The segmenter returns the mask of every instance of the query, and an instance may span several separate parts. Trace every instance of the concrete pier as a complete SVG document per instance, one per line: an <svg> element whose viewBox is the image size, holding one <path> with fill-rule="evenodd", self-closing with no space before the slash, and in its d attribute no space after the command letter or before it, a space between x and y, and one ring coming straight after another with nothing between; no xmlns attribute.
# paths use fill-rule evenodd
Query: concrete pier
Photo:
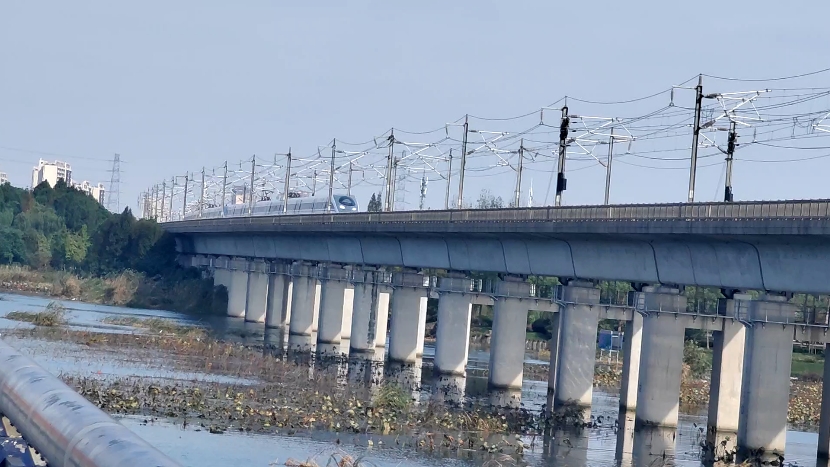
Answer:
<svg viewBox="0 0 830 467"><path fill-rule="evenodd" d="M632 315L632 319L625 323L623 342L623 365L621 377L621 386L619 400L619 404L621 413L628 413L632 414L631 420L635 420L633 416L636 410L642 345L643 315L636 311Z"/></svg>
<svg viewBox="0 0 830 467"><path fill-rule="evenodd" d="M550 416L553 411L556 394L556 389L558 376L559 358L559 354L561 331L561 312L551 314L551 332L552 336L549 342L550 357L549 366L546 407L546 416Z"/></svg>
<svg viewBox="0 0 830 467"><path fill-rule="evenodd" d="M520 391L516 396L516 390L521 390L522 385L528 311L531 305L530 297L531 287L529 283L517 278L509 278L496 284L494 313L490 346L489 373L488 386L492 389L509 392L508 397L501 397L499 405L515 405L507 402L519 402L521 395Z"/></svg>
<svg viewBox="0 0 830 467"><path fill-rule="evenodd" d="M469 350L470 327L473 296L468 292L455 292L451 290L469 290L469 279L456 276L439 278L440 299L439 298L434 365L435 372L439 374L465 376Z"/></svg>
<svg viewBox="0 0 830 467"><path fill-rule="evenodd" d="M229 265L229 258L225 257L219 257L211 260L212 273L214 286L224 286L229 292L231 281L231 271L228 269Z"/></svg>
<svg viewBox="0 0 830 467"><path fill-rule="evenodd" d="M724 320L722 330L713 332L714 341L707 428L707 441L713 446L731 453L737 446L737 435L739 427L743 369L744 369L744 354L746 335L744 324L734 318L740 314L739 309L749 303L750 297L746 295L735 295L734 299L721 299L719 306L721 315L733 318Z"/></svg>
<svg viewBox="0 0 830 467"><path fill-rule="evenodd" d="M826 459L830 458L830 344L825 344L824 355L823 377L822 396L819 429L819 434L817 454L820 459Z"/></svg>
<svg viewBox="0 0 830 467"><path fill-rule="evenodd" d="M421 358L423 354L428 296L428 277L417 273L404 272L393 274L394 291L392 296L391 315L391 321L389 325L389 358L390 362L413 364Z"/></svg>
<svg viewBox="0 0 830 467"><path fill-rule="evenodd" d="M354 294L353 287L350 282L351 276L351 270L335 265L329 265L321 270L321 287L318 335L318 350L328 346L332 349L338 346L343 338L348 339L351 333L352 313Z"/></svg>
<svg viewBox="0 0 830 467"><path fill-rule="evenodd" d="M560 323L558 374L553 407L564 406L577 407L588 410L591 405L597 342L597 331L599 315L599 307L595 306L599 303L600 291L590 283L573 282L563 288L564 308L561 312Z"/></svg>
<svg viewBox="0 0 830 467"><path fill-rule="evenodd" d="M311 276L312 268L305 264L295 264L292 276L293 287L292 291L291 308L291 318L289 328L289 335L300 336L311 336L315 310L318 306L315 302L317 281L316 277Z"/></svg>
<svg viewBox="0 0 830 467"><path fill-rule="evenodd" d="M784 323L793 321L795 314L795 306L787 302L785 298L766 295L750 302L748 320L751 325L747 330L740 416L740 428L738 438L738 446L741 451L748 453L756 452L760 449L770 455L775 452L783 453L785 448L789 398L794 326Z"/></svg>
<svg viewBox="0 0 830 467"><path fill-rule="evenodd" d="M269 279L267 272L270 266L263 261L253 261L248 263L249 268L247 286L247 294L245 314L245 319L247 322L264 323L266 315Z"/></svg>
<svg viewBox="0 0 830 467"><path fill-rule="evenodd" d="M350 343L350 354L375 354L378 347L385 348L391 288L388 284L379 283L383 272L371 270L355 270L354 275L354 283L353 312L351 324Z"/></svg>
<svg viewBox="0 0 830 467"><path fill-rule="evenodd" d="M244 318L247 301L247 285L248 279L247 262L243 260L229 260L230 270L230 285L228 288L228 317Z"/></svg>
<svg viewBox="0 0 830 467"><path fill-rule="evenodd" d="M645 287L642 296L647 314L643 319L642 344L636 412L635 425L639 427L655 427L676 428L678 419L680 387L683 363L685 320L679 319L675 313L685 313L687 302L685 296L679 294L679 290L662 287Z"/></svg>
<svg viewBox="0 0 830 467"><path fill-rule="evenodd" d="M289 265L279 264L277 265L272 265L272 269L269 275L268 294L265 323L266 328L286 327L290 322L291 304L293 289Z"/></svg>

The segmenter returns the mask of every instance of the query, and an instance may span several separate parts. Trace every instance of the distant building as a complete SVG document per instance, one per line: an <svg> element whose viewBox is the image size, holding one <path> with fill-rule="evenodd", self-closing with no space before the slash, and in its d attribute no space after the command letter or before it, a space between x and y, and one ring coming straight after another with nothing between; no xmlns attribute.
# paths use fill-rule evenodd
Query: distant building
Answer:
<svg viewBox="0 0 830 467"><path fill-rule="evenodd" d="M104 206L105 200L106 189L102 183L96 185L92 185L89 181L84 181L80 183L73 183L72 186L77 189L86 193L91 196L97 201Z"/></svg>
<svg viewBox="0 0 830 467"><path fill-rule="evenodd" d="M32 190L41 183L47 181L53 187L56 185L58 180L63 179L67 185L72 185L71 167L68 163L59 161L50 162L40 159L37 166L33 168L32 181Z"/></svg>
<svg viewBox="0 0 830 467"><path fill-rule="evenodd" d="M8 182L8 177L6 173L4 172L0 172L0 185L2 185Z"/></svg>

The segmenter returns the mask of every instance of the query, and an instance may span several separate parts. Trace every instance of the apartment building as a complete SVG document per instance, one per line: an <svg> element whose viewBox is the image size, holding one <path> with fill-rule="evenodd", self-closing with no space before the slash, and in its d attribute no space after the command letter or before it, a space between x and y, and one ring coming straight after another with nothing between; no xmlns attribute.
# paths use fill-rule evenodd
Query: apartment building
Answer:
<svg viewBox="0 0 830 467"><path fill-rule="evenodd" d="M33 168L31 188L34 188L46 180L51 186L54 187L59 179L63 179L68 185L72 185L72 173L70 164L60 161L51 162L40 159L37 166Z"/></svg>
<svg viewBox="0 0 830 467"><path fill-rule="evenodd" d="M101 183L94 185L86 180L79 183L73 183L72 186L77 189L86 193L91 196L97 201L104 206L106 191L105 186Z"/></svg>

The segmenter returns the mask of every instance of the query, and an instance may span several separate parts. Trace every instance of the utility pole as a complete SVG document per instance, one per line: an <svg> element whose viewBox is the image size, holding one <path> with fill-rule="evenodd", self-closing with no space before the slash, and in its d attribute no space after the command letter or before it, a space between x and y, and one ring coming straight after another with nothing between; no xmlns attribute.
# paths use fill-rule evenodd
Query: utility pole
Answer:
<svg viewBox="0 0 830 467"><path fill-rule="evenodd" d="M332 144L331 155L330 170L328 188L327 212L331 213L334 209L333 200L333 189L335 166L336 144L336 139L333 139Z"/></svg>
<svg viewBox="0 0 830 467"><path fill-rule="evenodd" d="M463 194L464 180L466 161L467 151L468 131L469 127L468 122L468 115L465 115L465 121L463 126L464 130L462 142L462 152L460 166L460 178L459 183L457 207L461 209L463 205Z"/></svg>
<svg viewBox="0 0 830 467"><path fill-rule="evenodd" d="M222 189L221 206L222 210L221 212L221 216L224 217L225 213L226 194L227 178L227 174L228 170L227 161L225 161L224 166L223 182Z"/></svg>
<svg viewBox="0 0 830 467"><path fill-rule="evenodd" d="M427 180L425 172L422 177L420 193L420 196L419 209L422 210L424 209L424 203L426 194L427 186Z"/></svg>
<svg viewBox="0 0 830 467"><path fill-rule="evenodd" d="M182 211L182 220L185 217L187 209L187 198L188 190L189 174L185 174L185 180L183 196Z"/></svg>
<svg viewBox="0 0 830 467"><path fill-rule="evenodd" d="M728 139L726 165L725 187L724 202L734 202L732 187L732 178L733 156L737 144L736 121L731 121Z"/></svg>
<svg viewBox="0 0 830 467"><path fill-rule="evenodd" d="M253 210L255 189L254 185L255 181L255 177L256 157L257 156L253 155L251 165L252 163L251 170L250 186L249 203L249 215L253 215Z"/></svg>
<svg viewBox="0 0 830 467"><path fill-rule="evenodd" d="M394 144L395 140L394 135L394 129L392 129L389 138L389 149L387 158L386 179L386 196L384 202L384 211L392 211L392 201L391 203L393 182L392 178L394 153Z"/></svg>
<svg viewBox="0 0 830 467"><path fill-rule="evenodd" d="M168 215L167 220L172 222L173 218L173 202L175 193L176 181L176 177L171 177L171 188L170 199L168 209Z"/></svg>
<svg viewBox="0 0 830 467"><path fill-rule="evenodd" d="M396 196L397 186L397 170L400 159L395 157L393 161L392 182L392 188L390 202L390 211L394 211L395 207Z"/></svg>
<svg viewBox="0 0 830 467"><path fill-rule="evenodd" d="M605 198L605 205L609 205L610 191L611 178L612 170L613 152L614 140L614 131L612 126L610 132L609 147L609 151L607 160L606 171Z"/></svg>
<svg viewBox="0 0 830 467"><path fill-rule="evenodd" d="M445 210L449 210L449 204L451 185L452 160L452 148L450 148L448 160L448 166L446 180L445 208Z"/></svg>
<svg viewBox="0 0 830 467"><path fill-rule="evenodd" d="M201 188L199 208L199 218L202 218L205 201L204 199L206 190L205 183L205 169L203 165L201 176Z"/></svg>
<svg viewBox="0 0 830 467"><path fill-rule="evenodd" d="M694 198L696 171L697 162L698 144L700 129L700 121L703 95L702 90L702 75L699 75L699 79L698 84L695 88L696 92L695 113L694 118L693 139L691 151L691 160L689 184L688 200L689 204L694 202Z"/></svg>
<svg viewBox="0 0 830 467"><path fill-rule="evenodd" d="M283 199L283 214L287 213L287 207L289 196L290 185L291 165L292 156L291 155L291 147L287 154L287 163L285 175L285 183Z"/></svg>
<svg viewBox="0 0 830 467"><path fill-rule="evenodd" d="M317 173L316 168L313 172L312 194L312 196L316 196L316 187L317 177Z"/></svg>
<svg viewBox="0 0 830 467"><path fill-rule="evenodd" d="M349 163L348 176L347 195L351 197L352 180L353 166L353 162L351 159Z"/></svg>
<svg viewBox="0 0 830 467"><path fill-rule="evenodd" d="M565 167L567 140L569 129L569 124L568 107L563 105L560 129L559 156L558 163L558 169L555 202L555 206L561 206L562 192L566 190L567 186L567 180L565 177Z"/></svg>
<svg viewBox="0 0 830 467"><path fill-rule="evenodd" d="M165 212L166 185L166 180L163 180L162 187L162 193L160 211L160 215L159 217L163 223L164 220Z"/></svg>
<svg viewBox="0 0 830 467"><path fill-rule="evenodd" d="M520 207L520 200L522 180L523 162L523 137L520 142L520 146L518 152L518 158L517 177L515 193L514 200L514 207Z"/></svg>

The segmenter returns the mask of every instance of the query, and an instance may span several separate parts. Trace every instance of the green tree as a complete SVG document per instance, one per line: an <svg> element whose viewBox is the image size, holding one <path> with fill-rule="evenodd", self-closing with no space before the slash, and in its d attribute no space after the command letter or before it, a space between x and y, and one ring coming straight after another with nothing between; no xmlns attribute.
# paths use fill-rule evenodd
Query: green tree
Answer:
<svg viewBox="0 0 830 467"><path fill-rule="evenodd" d="M20 263L26 262L26 248L23 239L22 234L19 230L8 227L0 227L0 262L5 264Z"/></svg>
<svg viewBox="0 0 830 467"><path fill-rule="evenodd" d="M382 210L382 200L380 192L376 195L373 193L371 197L367 206L367 212L378 212Z"/></svg>
<svg viewBox="0 0 830 467"><path fill-rule="evenodd" d="M480 194L476 204L476 209L495 209L504 207L504 203L501 197L497 197L492 194L489 189L483 189Z"/></svg>

